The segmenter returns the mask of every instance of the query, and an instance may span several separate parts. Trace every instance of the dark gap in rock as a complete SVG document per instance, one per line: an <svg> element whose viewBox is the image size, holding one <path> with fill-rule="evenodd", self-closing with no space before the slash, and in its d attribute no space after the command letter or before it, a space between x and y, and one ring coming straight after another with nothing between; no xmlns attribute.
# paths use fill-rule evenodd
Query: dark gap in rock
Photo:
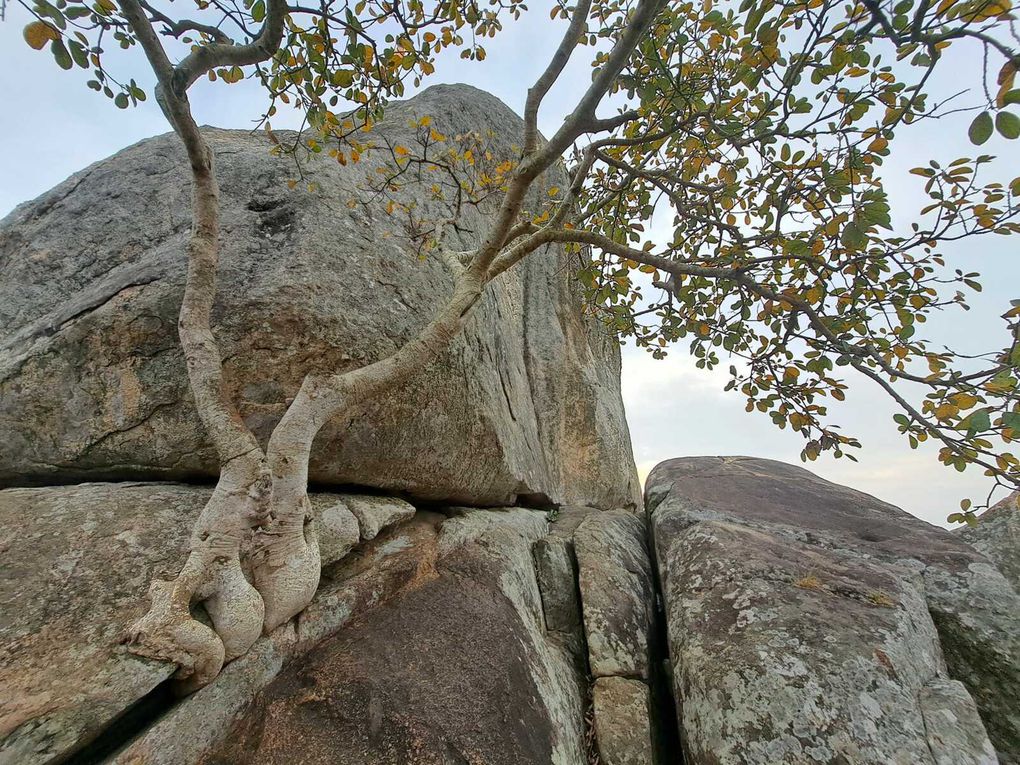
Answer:
<svg viewBox="0 0 1020 765"><path fill-rule="evenodd" d="M63 758L54 760L54 765L97 765L104 762L112 755L153 724L173 707L179 699L173 688L174 680L168 679L155 687L107 724L96 737L76 751Z"/></svg>
<svg viewBox="0 0 1020 765"><path fill-rule="evenodd" d="M113 483L136 484L171 483L199 486L215 486L218 476L194 472L176 472L171 470L154 472L147 466L126 466L106 469L74 470L56 475L48 474L21 475L0 478L0 489L13 488L36 488L70 486L89 483ZM67 470L63 466L55 465L56 467Z"/></svg>
<svg viewBox="0 0 1020 765"><path fill-rule="evenodd" d="M679 725L680 702L674 698L672 683L672 667L670 658L664 592L660 578L652 527L652 521L649 515L646 542L651 565L654 594L654 617L653 630L650 640L649 685L652 707L650 716L654 754L658 765L681 765L684 761L682 734Z"/></svg>
<svg viewBox="0 0 1020 765"><path fill-rule="evenodd" d="M531 493L520 493L516 495L515 506L531 509L549 511L557 508L557 504L546 494L539 492Z"/></svg>

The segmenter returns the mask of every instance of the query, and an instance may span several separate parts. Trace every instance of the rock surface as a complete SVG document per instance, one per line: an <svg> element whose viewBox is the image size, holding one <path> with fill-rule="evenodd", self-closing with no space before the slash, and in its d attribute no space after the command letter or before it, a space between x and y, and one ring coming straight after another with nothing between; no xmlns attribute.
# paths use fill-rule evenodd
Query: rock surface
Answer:
<svg viewBox="0 0 1020 765"><path fill-rule="evenodd" d="M360 531L360 538L365 541L374 539L383 528L411 517L416 512L412 504L392 497L369 495L347 495L344 501L346 506L355 517Z"/></svg>
<svg viewBox="0 0 1020 765"><path fill-rule="evenodd" d="M84 746L105 726L171 675L173 667L135 657L118 644L121 633L148 608L147 591L150 579L175 577L186 555L190 527L212 491L207 487L163 483L96 484L43 488L17 488L0 491L0 549L4 554L0 573L0 711L0 763L39 764ZM335 511L347 499L344 495L314 494L310 497L316 514L328 520L317 525L326 564L350 551L352 525L357 542L357 522ZM278 661L279 646L262 648L252 660L256 668Z"/></svg>
<svg viewBox="0 0 1020 765"><path fill-rule="evenodd" d="M594 721L598 750L602 765L650 765L653 761L653 750L650 736L651 726L649 710L650 700L648 688L642 681L616 677L603 677L595 680L593 687L593 703Z"/></svg>
<svg viewBox="0 0 1020 765"><path fill-rule="evenodd" d="M993 562L1018 593L1020 593L1020 492L1014 492L981 515L976 527L962 527L958 533L966 541Z"/></svg>
<svg viewBox="0 0 1020 765"><path fill-rule="evenodd" d="M647 546L647 523L645 517L624 511L589 514L574 532L574 544L578 565L578 577L591 672L594 677L624 677L648 680L650 665L650 637L654 620L654 592Z"/></svg>
<svg viewBox="0 0 1020 765"><path fill-rule="evenodd" d="M542 627L541 603L530 552L534 542L547 531L543 513L511 509L507 511L470 511L443 522L431 544L416 543L421 563L416 577L399 590L386 593L376 606L284 671L256 698L245 718L224 736L222 744L203 759L208 763L355 763L370 765L484 763L488 765L577 764L583 762L582 680L567 652L545 636Z"/></svg>
<svg viewBox="0 0 1020 765"><path fill-rule="evenodd" d="M423 512L413 520L387 532L340 563L323 571L323 583L313 602L299 618L297 632L291 622L267 637L261 638L249 653L227 666L214 682L176 706L115 755L111 761L119 765L191 765L206 761L209 755L223 745L225 735L248 715L252 701L280 672L285 662L306 651L319 640L372 610L380 600L414 584L435 548L436 528L443 518Z"/></svg>
<svg viewBox="0 0 1020 765"><path fill-rule="evenodd" d="M175 329L185 270L185 240L189 227L189 190L182 149L171 135L143 141L79 173L38 199L18 207L0 226L0 485L77 480L176 479L214 475L218 466L193 409ZM313 448L311 479L317 483L361 485L426 498L480 505L554 501L609 507L637 507L640 496L619 389L619 348L594 322L582 317L580 293L562 254L541 252L493 284L463 335L443 358L402 389L368 406L353 420L327 423ZM313 156L304 176L322 190L288 189L291 161L270 156L267 139L246 132L209 129L206 134L217 158L222 193L223 243L214 326L224 356L226 385L246 421L264 441L306 372L322 368L349 370L390 353L424 324L452 286L452 275L437 257L420 262L382 201L351 210L346 203L383 160L381 151L343 167L323 154ZM451 136L472 130L491 135L496 154L519 142L521 120L496 98L467 86L438 86L395 106L369 139L411 144L410 119L428 114L437 129ZM479 237L486 221L470 207L460 223Z"/></svg>
<svg viewBox="0 0 1020 765"><path fill-rule="evenodd" d="M854 762L871 763L995 762L982 731L976 733L974 700L1002 762L1016 761L1020 662L1017 640L1020 607L1011 588L987 560L956 538L874 498L822 480L802 468L752 458L686 458L660 463L646 481L646 496L665 599L675 691L690 763ZM972 723L929 728L930 721L944 719ZM963 681L969 694L950 684L950 677Z"/></svg>

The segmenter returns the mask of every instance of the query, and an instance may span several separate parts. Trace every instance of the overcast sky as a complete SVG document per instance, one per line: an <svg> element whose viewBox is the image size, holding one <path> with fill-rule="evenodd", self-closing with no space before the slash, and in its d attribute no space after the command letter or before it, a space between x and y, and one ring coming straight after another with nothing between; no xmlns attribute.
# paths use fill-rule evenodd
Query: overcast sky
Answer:
<svg viewBox="0 0 1020 765"><path fill-rule="evenodd" d="M32 199L76 171L135 142L169 129L152 99L138 108L120 112L109 100L85 88L83 71L61 72L47 53L30 50L20 36L28 16L11 2L6 22L0 23L0 91L5 94L0 123L0 218L21 202ZM657 361L638 349L625 349L623 388L637 464L642 479L657 462L678 455L745 454L798 463L802 441L796 434L776 429L765 415L745 414L743 397L724 391L727 363L716 374L697 370L683 347L677 347L666 360ZM872 382L860 381L839 410L839 423L863 441L858 463L824 457L809 466L815 473L890 501L931 522L941 524L963 496L977 497L987 491L987 481L974 469L962 475L937 463L934 449L911 451L892 425L893 406ZM492 92L520 114L527 86L543 68L559 28L550 24L546 3L535 3L523 19L486 45L488 56L482 64L445 57L428 83L464 82ZM991 336L996 344L1004 331L999 317L1018 294L1017 244L1004 237L988 237L955 251L955 266L985 274L986 289L969 315L956 311L928 324L933 337L955 346L969 347L974 339ZM942 123L916 126L891 146L894 158L886 163L886 172L904 180L889 185L894 215L916 210L921 180L905 171L930 160L975 155L965 136L969 115ZM230 87L202 82L192 89L191 100L199 123L234 128L249 127L265 105L259 90L247 83ZM578 55L547 100L540 117L543 133L552 133L574 95L590 81L587 59ZM981 151L1015 159L1018 147L995 136ZM138 61L130 72L150 93L152 78ZM970 83L945 79L934 86L940 92L951 93ZM973 74L974 68L961 50L959 65L945 70ZM278 118L275 127L296 127Z"/></svg>

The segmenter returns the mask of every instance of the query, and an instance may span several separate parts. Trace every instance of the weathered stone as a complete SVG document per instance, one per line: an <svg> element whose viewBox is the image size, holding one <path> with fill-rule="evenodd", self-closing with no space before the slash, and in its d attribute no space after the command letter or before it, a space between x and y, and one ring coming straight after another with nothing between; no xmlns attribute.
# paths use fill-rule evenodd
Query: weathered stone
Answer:
<svg viewBox="0 0 1020 765"><path fill-rule="evenodd" d="M595 680L593 688L593 709L598 751L602 765L651 765L653 760L649 708L650 701L648 687L641 681L615 677L603 677Z"/></svg>
<svg viewBox="0 0 1020 765"><path fill-rule="evenodd" d="M581 679L566 653L543 635L538 588L531 559L531 545L546 529L542 512L512 510L508 511L469 511L443 522L431 559L426 554L414 579L288 667L256 698L245 718L224 734L220 747L208 754L203 762L309 763L330 763L443 765L454 762L496 765L547 763L574 765L583 762Z"/></svg>
<svg viewBox="0 0 1020 765"><path fill-rule="evenodd" d="M981 515L976 527L963 526L958 533L962 538L993 562L999 570L1013 586L1014 590L1020 593L1020 492L1014 492Z"/></svg>
<svg viewBox="0 0 1020 765"><path fill-rule="evenodd" d="M340 560L357 545L361 538L358 520L347 506L345 496L344 501L325 502L321 500L313 505L317 521L316 528L322 565L325 566Z"/></svg>
<svg viewBox="0 0 1020 765"><path fill-rule="evenodd" d="M19 485L71 480L178 479L215 476L219 465L194 410L175 329L185 273L185 243L190 226L189 179L180 141L169 135L146 140L82 171L38 199L20 206L0 224L0 481ZM551 248L493 282L461 337L440 360L386 397L325 425L313 447L310 478L319 483L369 486L423 498L483 505L512 504L516 498L635 508L641 499L619 389L619 346L592 318L583 315L581 290L562 251ZM222 194L222 249L214 327L225 361L225 387L246 421L264 442L308 371L354 369L392 352L424 325L452 288L452 272L437 256L420 262L397 217L386 214L384 200L349 209L347 202L389 155L380 150L344 167L325 155L313 155L303 173L320 190L287 189L294 169L289 159L272 157L266 138L250 131L205 131L216 156ZM427 114L448 137L478 131L498 154L520 143L521 120L496 98L469 87L443 85L387 108L387 118L367 140L413 144L412 118ZM485 231L486 212L467 207L450 245L467 247ZM428 213L427 189L416 189L418 210Z"/></svg>
<svg viewBox="0 0 1020 765"><path fill-rule="evenodd" d="M17 488L0 491L0 527L3 562L0 573L0 763L42 763L82 748L116 717L170 676L174 667L133 656L118 643L123 631L148 609L147 589L152 578L173 579L185 559L192 524L211 493L211 488L164 483L94 484L45 488ZM328 559L349 549L352 522L357 542L357 523L352 519L335 523L331 508L342 507L343 498L335 494L312 494L312 507L320 515L319 538ZM244 676L240 667L226 677Z"/></svg>
<svg viewBox="0 0 1020 765"><path fill-rule="evenodd" d="M3 554L0 579L0 763L15 765L41 764L82 747L123 710L170 676L174 667L133 657L117 643L123 630L146 611L148 582L154 577L173 578L186 556L191 524L209 495L206 489L166 484L84 484L76 486L0 491L0 530Z"/></svg>
<svg viewBox="0 0 1020 765"><path fill-rule="evenodd" d="M393 497L370 495L344 495L344 502L356 518L360 531L361 540L372 540L383 528L407 519L414 515L415 510L414 506L407 502Z"/></svg>
<svg viewBox="0 0 1020 765"><path fill-rule="evenodd" d="M654 621L654 591L646 538L647 523L644 517L623 510L588 515L574 532L574 544L578 565L582 609L591 670L594 677L619 676L648 680L650 660L649 653L650 637Z"/></svg>
<svg viewBox="0 0 1020 765"><path fill-rule="evenodd" d="M703 753L739 743L754 748L754 762L797 761L797 750L842 753L851 762L933 762L933 748L926 743L920 689L953 677L965 683L1003 763L1015 761L1020 721L1015 701L1020 695L1020 667L1017 632L1020 605L1008 584L982 556L953 536L872 497L825 481L798 467L752 458L691 458L666 461L655 468L646 482L646 506L650 510L669 623L674 682L683 711L682 725L690 747ZM985 748L971 742L969 756L980 762ZM772 687L783 674L791 676L783 687ZM870 719L876 710L883 710L881 722Z"/></svg>
<svg viewBox="0 0 1020 765"><path fill-rule="evenodd" d="M995 751L987 737L984 727L971 698L963 684L955 680L934 680L922 688L919 699L930 749L936 765L993 765L998 762Z"/></svg>
<svg viewBox="0 0 1020 765"><path fill-rule="evenodd" d="M565 506L558 510L547 534L535 542L533 552L547 629L563 636L579 647L583 641L583 631L578 581L577 565L573 544L573 533L583 519L596 510L581 506Z"/></svg>
<svg viewBox="0 0 1020 765"><path fill-rule="evenodd" d="M685 736L687 761L693 765L726 762L766 765L774 763L841 762L877 765L885 763L933 765L918 697L921 688L945 668L918 583L899 579L881 566L722 521L703 521L682 530L661 505L655 516L655 535L664 586L675 692L682 708L680 724Z"/></svg>

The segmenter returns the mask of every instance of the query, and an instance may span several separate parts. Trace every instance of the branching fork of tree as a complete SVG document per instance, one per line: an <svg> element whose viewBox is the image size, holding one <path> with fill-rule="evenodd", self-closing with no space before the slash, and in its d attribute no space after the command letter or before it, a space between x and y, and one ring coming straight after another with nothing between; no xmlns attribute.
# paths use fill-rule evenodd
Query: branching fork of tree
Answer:
<svg viewBox="0 0 1020 765"><path fill-rule="evenodd" d="M275 152L328 152L340 162L357 161L365 151L380 151L365 134L386 100L433 72L437 55L451 48L467 59L484 59L483 41L526 8L517 0L360 0L301 6L282 0L196 0L189 18L177 4L140 0L33 0L24 38L36 49L49 48L59 66L93 71L89 85L125 108L146 98L136 80L120 81L108 70L106 45L141 49L156 79L155 98L187 151L193 191L193 225L179 330L195 405L221 463L219 482L195 526L189 558L176 580L152 582L151 609L130 631L132 651L176 663L183 689L200 688L256 640L301 612L316 591L320 565L306 491L310 449L320 427L412 377L443 354L470 316L489 283L530 255L578 258L589 305L611 328L661 356L672 343L688 337L699 366L715 366L721 353L733 359L731 386L780 425L804 434L806 459L858 445L827 420L827 399L844 399L843 370L854 370L884 389L902 409L895 419L911 446L935 439L943 462L960 470L975 464L1000 485L1020 484L1019 460L1007 450L1019 434L1020 300L1006 309L1004 341L991 352L967 355L931 344L917 331L932 312L964 302L978 275L947 268L942 250L954 242L1016 233L1020 179L978 180L998 167L987 154L914 169L930 201L897 233L880 171L895 139L912 125L972 109L971 142L1018 138L1018 39L1009 0L787 1L583 0L551 9L567 26L544 71L528 91L520 143L509 156L492 157L419 121L417 146L386 146L390 161L371 191L408 219L409 255L443 258L454 276L451 296L417 336L390 356L350 372L308 374L264 449L224 392L222 362L210 321L216 293L220 217L214 157L192 114L187 92L200 80L258 78L270 96L265 125ZM583 47L591 51L592 79L550 138L539 136L538 112L568 63ZM937 101L926 89L959 43L972 57L963 94ZM470 251L452 252L447 241L466 203L487 210L489 226ZM283 146L268 125L282 104L303 110L309 128L293 145ZM446 212L426 219L397 192L421 183ZM562 189L538 182L553 168L569 180ZM212 629L191 616L198 603L209 613ZM242 570L241 554L251 548L251 582ZM663 236L647 236L653 217Z"/></svg>

